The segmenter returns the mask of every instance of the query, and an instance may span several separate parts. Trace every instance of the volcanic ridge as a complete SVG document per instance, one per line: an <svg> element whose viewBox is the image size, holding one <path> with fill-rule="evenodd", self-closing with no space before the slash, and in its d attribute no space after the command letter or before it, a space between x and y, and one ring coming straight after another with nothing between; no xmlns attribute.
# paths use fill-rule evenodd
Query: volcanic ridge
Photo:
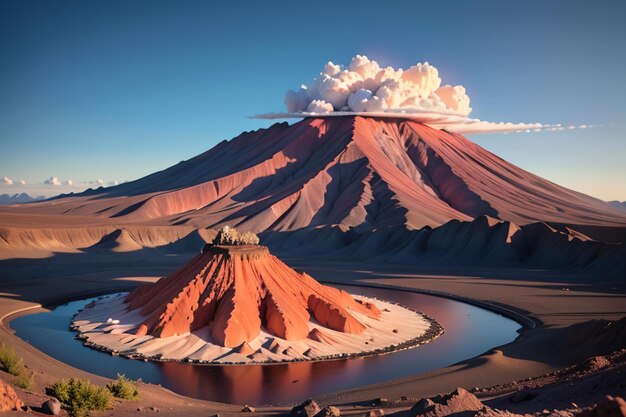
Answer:
<svg viewBox="0 0 626 417"><path fill-rule="evenodd" d="M459 134L435 129L411 120L354 116L306 119L291 125L281 123L224 141L204 153L159 172L131 182L21 206L0 207L0 258L48 256L57 252L138 251L144 248L161 248L178 251L192 247L187 240L210 240L225 224L259 234L275 253L295 252L343 257L356 253L366 259L383 256L394 262L422 263L444 258L440 253L451 253L450 259L456 260L460 241L466 241L467 230L485 237L484 248L462 257L465 265L499 265L512 262L535 267L579 269L615 273L615 260L622 259L626 237L626 213L598 199L559 186L508 163ZM395 253L398 245L386 245L389 240L418 243L400 246L401 256ZM568 259L577 251L586 252L575 261L555 262L551 259ZM550 256L537 256L551 241ZM624 274L626 263L618 261L618 274ZM506 228L506 234L494 233Z"/></svg>

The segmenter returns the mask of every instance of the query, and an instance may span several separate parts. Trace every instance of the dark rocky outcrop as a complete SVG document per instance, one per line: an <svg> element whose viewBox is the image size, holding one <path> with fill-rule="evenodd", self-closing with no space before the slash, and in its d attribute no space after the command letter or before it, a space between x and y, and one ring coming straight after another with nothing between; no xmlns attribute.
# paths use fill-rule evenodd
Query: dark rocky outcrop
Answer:
<svg viewBox="0 0 626 417"><path fill-rule="evenodd" d="M317 415L321 411L319 405L314 400L310 399L292 408L290 415L292 417L313 417Z"/></svg>
<svg viewBox="0 0 626 417"><path fill-rule="evenodd" d="M458 388L448 394L435 396L428 398L424 398L417 402L405 415L405 417L444 417L452 415L457 417L466 416L473 416L477 411L481 410L484 406L480 400L473 394L462 388Z"/></svg>
<svg viewBox="0 0 626 417"><path fill-rule="evenodd" d="M576 415L576 417L626 417L626 401L620 397L607 396L594 406L584 410Z"/></svg>
<svg viewBox="0 0 626 417"><path fill-rule="evenodd" d="M50 399L44 402L41 407L41 411L46 414L53 415L57 415L60 413L61 409L61 405L59 401L55 398L50 398Z"/></svg>

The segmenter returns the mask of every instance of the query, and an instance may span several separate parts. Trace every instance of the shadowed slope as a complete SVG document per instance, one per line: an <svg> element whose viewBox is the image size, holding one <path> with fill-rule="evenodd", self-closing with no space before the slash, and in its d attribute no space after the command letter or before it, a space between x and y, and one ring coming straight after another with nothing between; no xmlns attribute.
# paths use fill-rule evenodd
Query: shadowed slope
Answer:
<svg viewBox="0 0 626 417"><path fill-rule="evenodd" d="M402 125L407 139L406 148L416 165L427 174L443 199L457 209L473 217L488 215L522 224L541 221L575 224L624 224L624 217L603 201L563 187L516 167L460 135L434 130L413 122L407 122Z"/></svg>

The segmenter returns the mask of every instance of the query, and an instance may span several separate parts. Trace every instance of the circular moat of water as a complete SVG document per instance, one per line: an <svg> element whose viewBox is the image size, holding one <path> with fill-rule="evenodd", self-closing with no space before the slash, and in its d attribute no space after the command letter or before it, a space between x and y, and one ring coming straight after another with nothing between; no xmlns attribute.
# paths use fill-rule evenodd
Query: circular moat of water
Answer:
<svg viewBox="0 0 626 417"><path fill-rule="evenodd" d="M230 403L262 405L267 404L288 404L326 393L354 388L442 368L483 353L494 347L509 343L516 339L521 324L492 311L452 299L396 289L333 285L350 293L397 303L433 318L446 330L443 334L427 344L389 354L328 361L291 362L271 365L208 366L179 362L145 362L117 356L85 347L81 340L75 339L76 333L70 329L70 324L77 311L96 298L92 298L66 303L50 311L15 318L10 324L16 335L51 357L84 371L111 378L120 372L130 378L161 385L179 394L200 399Z"/></svg>

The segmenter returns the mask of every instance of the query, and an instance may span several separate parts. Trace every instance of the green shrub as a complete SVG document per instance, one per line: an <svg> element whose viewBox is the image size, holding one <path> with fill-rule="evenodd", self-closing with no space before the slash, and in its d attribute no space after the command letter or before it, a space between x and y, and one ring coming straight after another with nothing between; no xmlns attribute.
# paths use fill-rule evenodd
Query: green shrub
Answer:
<svg viewBox="0 0 626 417"><path fill-rule="evenodd" d="M23 389L32 389L34 382L34 377L32 373L28 371L24 365L22 358L18 356L14 349L12 347L2 343L0 346L0 368L5 371L15 376L13 381L16 386Z"/></svg>
<svg viewBox="0 0 626 417"><path fill-rule="evenodd" d="M59 400L70 416L77 417L83 417L89 415L89 411L96 410L103 410L111 408L112 400L111 393L105 388L93 384L88 380L81 380L72 378L68 380L63 380L56 383L49 389L49 394L55 397Z"/></svg>
<svg viewBox="0 0 626 417"><path fill-rule="evenodd" d="M15 376L17 376L24 372L24 366L22 358L18 356L13 348L3 343L0 346L0 367L5 371Z"/></svg>
<svg viewBox="0 0 626 417"><path fill-rule="evenodd" d="M127 378L126 378L124 374L117 373L117 379L110 382L106 386L108 390L112 393L114 397L120 398L128 400L137 400L139 396L138 383Z"/></svg>
<svg viewBox="0 0 626 417"><path fill-rule="evenodd" d="M29 372L25 370L22 372L14 378L14 384L21 389L30 390L33 388L34 382L34 377L32 372Z"/></svg>

